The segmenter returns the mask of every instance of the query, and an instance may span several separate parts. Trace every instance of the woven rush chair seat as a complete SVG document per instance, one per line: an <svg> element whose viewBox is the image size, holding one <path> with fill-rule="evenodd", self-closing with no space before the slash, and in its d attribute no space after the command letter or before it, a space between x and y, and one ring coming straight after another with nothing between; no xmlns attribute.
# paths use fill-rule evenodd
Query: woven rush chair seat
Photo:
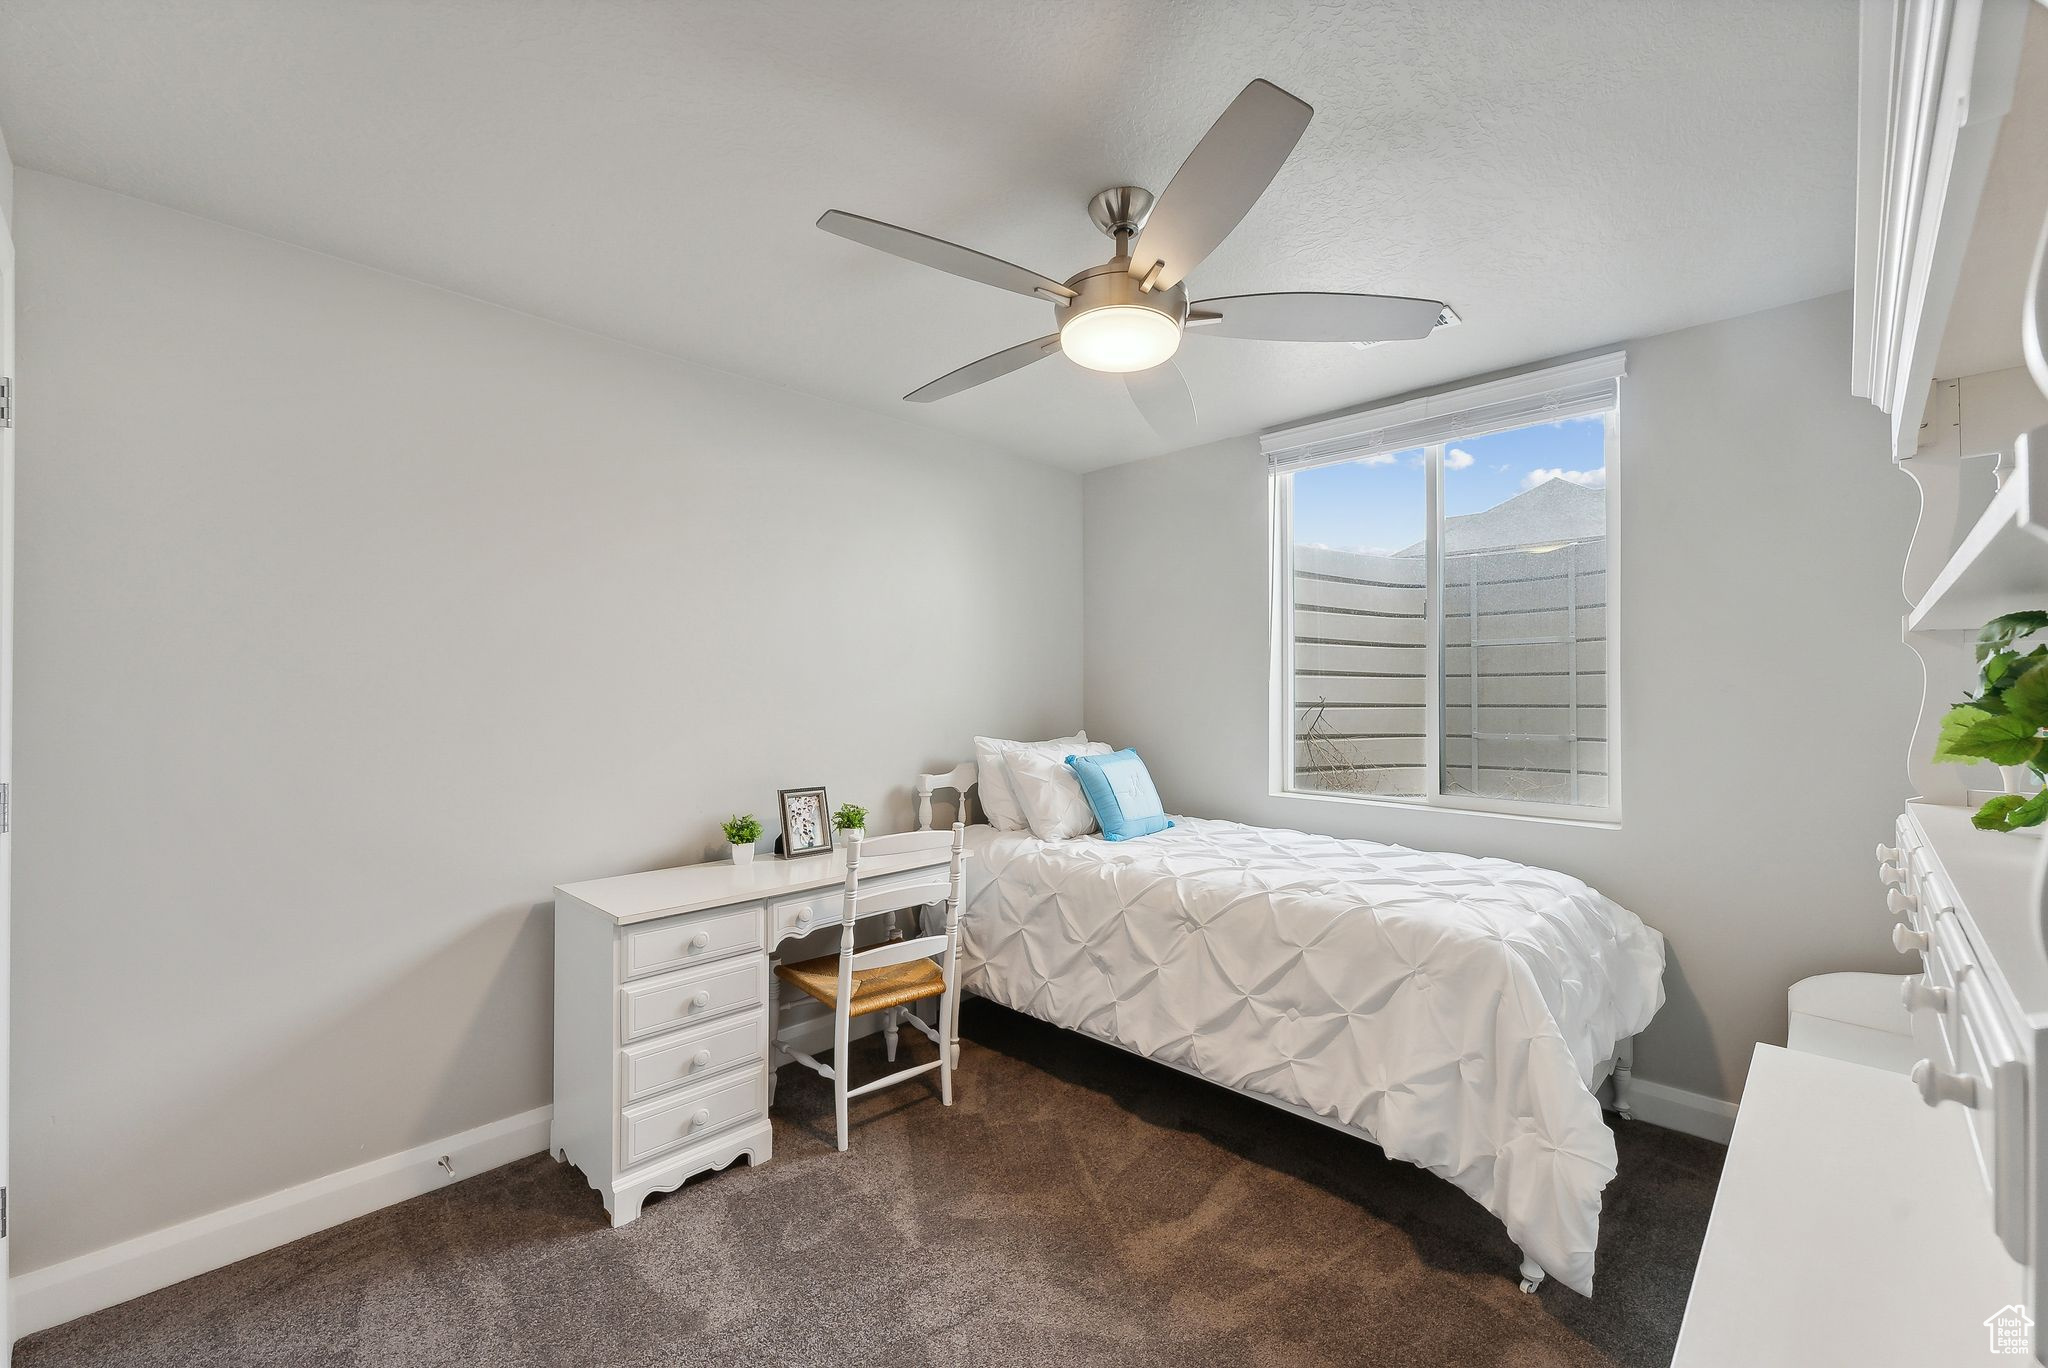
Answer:
<svg viewBox="0 0 2048 1368"><path fill-rule="evenodd" d="M857 1017L943 995L946 986L942 968L931 959L914 959L904 963L854 971L849 1016ZM837 1005L839 955L834 953L791 964L777 964L776 975L831 1008Z"/></svg>

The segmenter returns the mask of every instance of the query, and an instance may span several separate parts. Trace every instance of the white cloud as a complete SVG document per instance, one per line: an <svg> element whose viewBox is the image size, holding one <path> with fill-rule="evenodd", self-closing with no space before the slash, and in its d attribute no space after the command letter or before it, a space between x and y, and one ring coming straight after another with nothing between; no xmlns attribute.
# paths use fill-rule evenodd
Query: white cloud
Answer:
<svg viewBox="0 0 2048 1368"><path fill-rule="evenodd" d="M1463 449L1454 447L1447 450L1444 459L1444 467L1448 470L1461 470L1471 467L1475 462L1474 455Z"/></svg>
<svg viewBox="0 0 2048 1368"><path fill-rule="evenodd" d="M1605 488L1606 472L1603 467L1592 470L1568 470L1560 468L1536 469L1527 473L1522 480L1522 488L1526 490L1553 479L1589 488Z"/></svg>
<svg viewBox="0 0 2048 1368"><path fill-rule="evenodd" d="M1360 464L1368 466L1378 466L1389 465L1395 462L1397 454L1390 452L1380 452L1357 459Z"/></svg>

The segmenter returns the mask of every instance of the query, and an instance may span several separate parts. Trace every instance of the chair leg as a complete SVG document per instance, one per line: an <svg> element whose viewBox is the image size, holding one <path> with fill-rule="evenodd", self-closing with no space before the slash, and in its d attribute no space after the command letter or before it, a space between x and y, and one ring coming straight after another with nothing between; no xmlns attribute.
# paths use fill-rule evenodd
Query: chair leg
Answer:
<svg viewBox="0 0 2048 1368"><path fill-rule="evenodd" d="M900 1027L898 1021L899 1008L887 1008L883 1014L883 1033L886 1060L893 1064L897 1058L900 1035Z"/></svg>
<svg viewBox="0 0 2048 1368"><path fill-rule="evenodd" d="M834 1090L837 1133L837 1149L843 1152L848 1149L848 1106L846 1069L843 1063L835 1060Z"/></svg>
<svg viewBox="0 0 2048 1368"><path fill-rule="evenodd" d="M835 1007L834 1072L833 1080L837 1129L837 1148L844 1153L848 1147L848 1094L850 1067L850 1016L847 1003L843 998Z"/></svg>
<svg viewBox="0 0 2048 1368"><path fill-rule="evenodd" d="M941 1023L939 1031L942 1106L949 1107L953 1104L953 1071L955 1063L951 1046L944 1023L949 1014L950 992L940 999L940 1009L937 1014Z"/></svg>
<svg viewBox="0 0 2048 1368"><path fill-rule="evenodd" d="M948 1019L942 1030L948 1042L946 1049L953 1067L957 1068L960 1062L961 1054L959 1031L960 1000L962 995L956 986L950 1012L942 1013Z"/></svg>

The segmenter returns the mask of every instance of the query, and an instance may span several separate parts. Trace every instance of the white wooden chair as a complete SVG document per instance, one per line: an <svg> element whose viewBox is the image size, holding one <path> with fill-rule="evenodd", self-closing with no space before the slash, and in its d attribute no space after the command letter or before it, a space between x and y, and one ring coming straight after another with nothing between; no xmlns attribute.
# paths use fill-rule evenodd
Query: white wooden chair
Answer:
<svg viewBox="0 0 2048 1368"><path fill-rule="evenodd" d="M962 900L966 827L957 822L950 834L928 830L849 841L840 946L837 953L775 968L776 977L826 1004L834 1015L834 1055L830 1065L785 1044L777 1027L776 1050L833 1082L839 1150L848 1149L848 1099L885 1088L937 1069L941 1074L942 1105L951 1106L956 1047L946 1038L957 1016L958 919ZM847 1061L852 1018L884 1012L885 1052L890 1063L896 1058L899 1025L908 1022L938 1045L940 1058L849 1088ZM856 923L862 918L940 902L947 906L943 933L892 941L863 950L855 948ZM950 867L925 871L925 877L864 891L859 884L862 860L934 850L951 845ZM930 1025L906 1009L910 1004L939 997L937 1025Z"/></svg>

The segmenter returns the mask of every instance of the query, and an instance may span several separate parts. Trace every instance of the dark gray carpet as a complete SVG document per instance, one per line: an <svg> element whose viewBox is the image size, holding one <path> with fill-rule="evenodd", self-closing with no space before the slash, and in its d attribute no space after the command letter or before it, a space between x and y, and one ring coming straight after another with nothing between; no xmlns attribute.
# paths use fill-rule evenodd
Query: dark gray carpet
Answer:
<svg viewBox="0 0 2048 1368"><path fill-rule="evenodd" d="M650 1204L639 1222L614 1232L578 1172L538 1155L23 1341L16 1365L1039 1365L1649 1365L1669 1362L1722 1159L1721 1147L1637 1123L1620 1127L1620 1178L1606 1193L1596 1299L1547 1284L1535 1297L1518 1292L1514 1249L1495 1219L1449 1185L1341 1134L981 1002L970 1002L957 1105L948 1113L919 1083L856 1100L851 1152L832 1149L830 1092L801 1067L784 1069L772 1164L710 1175ZM880 1065L872 1040L855 1067ZM932 1047L906 1031L906 1054Z"/></svg>

